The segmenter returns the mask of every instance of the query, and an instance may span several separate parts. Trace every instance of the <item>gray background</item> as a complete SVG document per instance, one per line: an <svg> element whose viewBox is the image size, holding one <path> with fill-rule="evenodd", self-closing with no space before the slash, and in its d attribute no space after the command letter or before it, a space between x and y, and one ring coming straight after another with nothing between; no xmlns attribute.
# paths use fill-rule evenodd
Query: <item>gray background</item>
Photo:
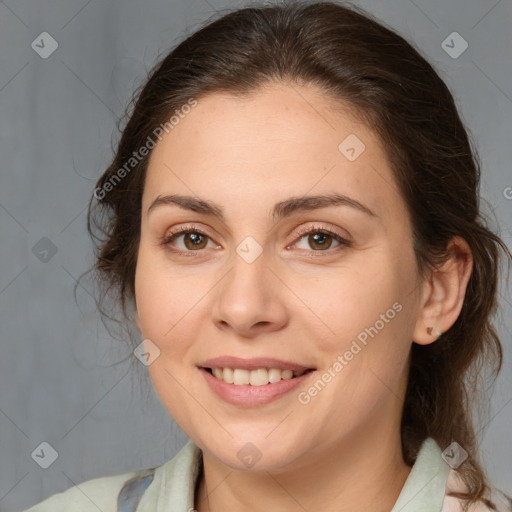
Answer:
<svg viewBox="0 0 512 512"><path fill-rule="evenodd" d="M219 9L245 5L241 2L205 0L7 0L0 3L0 240L0 314L1 336L0 379L0 511L17 511L86 479L160 464L172 457L187 439L166 413L150 386L139 390L139 380L128 364L111 366L120 356L122 343L111 339L99 322L87 284L78 288L78 308L72 296L76 278L92 263L92 247L85 229L85 208L94 183L110 160L112 134L131 93L160 53L171 47ZM509 0L366 0L358 3L411 40L431 60L453 91L466 123L474 134L483 164L482 194L489 202L486 212L496 214L504 240L510 248L512 211L512 143L512 85L511 46L512 6ZM505 287L500 327L506 358L491 406L490 422L481 436L484 462L495 485L512 494L512 453L511 300ZM47 469L40 468L30 455L45 440L58 451L58 459ZM455 30L470 44L464 54L452 59L441 44ZM30 45L43 32L48 32L58 43L58 49L45 60Z"/></svg>

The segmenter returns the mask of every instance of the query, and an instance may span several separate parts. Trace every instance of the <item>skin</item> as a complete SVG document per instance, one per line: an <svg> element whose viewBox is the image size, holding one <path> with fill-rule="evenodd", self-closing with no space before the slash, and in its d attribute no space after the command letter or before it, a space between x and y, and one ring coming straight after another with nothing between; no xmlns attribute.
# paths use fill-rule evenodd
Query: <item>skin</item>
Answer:
<svg viewBox="0 0 512 512"><path fill-rule="evenodd" d="M161 352L148 369L159 397L176 422L203 451L203 469L196 488L195 507L199 512L228 510L281 511L309 510L340 511L367 510L390 511L411 471L403 459L400 441L400 419L407 380L408 359L412 343L429 344L436 340L436 331L447 331L459 315L473 262L467 245L460 237L451 241L447 263L421 280L414 254L409 216L379 139L348 106L335 108L334 102L314 87L272 83L243 98L217 93L198 99L198 105L157 144L151 155L142 202L141 234L136 275L137 321L143 338L150 339ZM222 355L277 358L316 368L297 390L258 408L227 404L211 391L197 366L207 359ZM345 352L359 333L374 324L397 302L403 307L308 404L300 404L297 394L306 390ZM373 216L349 206L331 206L315 210L299 211L275 222L271 214L274 205L289 198L335 192L351 197L372 210ZM181 194L211 201L223 209L224 220L169 204L147 210L158 195ZM171 230L189 229L191 225L208 233L198 251L184 234L166 246L160 243ZM350 134L355 134L367 147L355 161L349 161L337 147ZM262 254L250 264L238 255L235 248L249 235L261 245ZM298 228L330 229L351 242L349 246L339 245L334 238L316 239L298 232ZM249 469L236 453L250 441L262 457ZM190 256L181 255L171 250L189 251Z"/></svg>

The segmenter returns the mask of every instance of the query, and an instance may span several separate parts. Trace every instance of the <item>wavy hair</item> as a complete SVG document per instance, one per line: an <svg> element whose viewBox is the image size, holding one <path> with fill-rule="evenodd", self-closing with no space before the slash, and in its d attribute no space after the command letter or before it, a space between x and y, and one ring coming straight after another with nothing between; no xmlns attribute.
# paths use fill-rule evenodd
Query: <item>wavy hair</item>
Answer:
<svg viewBox="0 0 512 512"><path fill-rule="evenodd" d="M232 11L206 23L161 59L135 94L112 162L98 181L88 210L88 229L95 244L94 276L102 294L97 303L103 318L112 318L104 305L108 294L118 304L125 320L129 320L128 310L134 303L134 282L140 233L142 194L150 152L133 160L133 154L148 143L171 116L194 99L219 91L243 96L270 82L314 84L336 101L350 105L380 137L412 220L414 250L422 275L443 262L448 241L457 235L467 240L475 262L462 309L456 323L432 345L412 344L409 376L401 424L402 449L405 462L412 466L423 440L432 436L443 450L455 439L468 453L468 458L458 470L467 490L453 495L463 499L465 508L479 500L494 508L486 496L490 488L479 459L477 434L472 413L481 401L481 372L488 368L495 379L502 364L502 347L491 320L496 312L501 255L512 256L500 238L487 227L479 208L479 162L449 89L433 68L409 42L359 9L330 2L293 2L286 5L250 7Z"/></svg>

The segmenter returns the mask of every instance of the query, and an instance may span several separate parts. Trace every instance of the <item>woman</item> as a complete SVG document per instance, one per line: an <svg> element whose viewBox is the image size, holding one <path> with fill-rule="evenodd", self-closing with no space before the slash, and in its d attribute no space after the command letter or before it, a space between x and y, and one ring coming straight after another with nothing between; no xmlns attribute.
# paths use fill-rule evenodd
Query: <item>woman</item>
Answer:
<svg viewBox="0 0 512 512"><path fill-rule="evenodd" d="M482 363L499 372L502 348L490 320L495 309L500 249L511 257L501 240L484 226L478 211L479 170L450 92L431 66L401 37L356 10L323 2L237 10L207 25L179 45L154 69L137 99L113 161L96 186L89 210L89 228L97 243L97 275L106 295L117 297L127 320L133 318L141 334L134 353L147 366L156 390L165 407L191 440L171 461L157 468L92 480L49 499L29 510L176 511L264 510L395 511L511 510L511 500L491 487L479 462L477 434L471 420L474 396L471 378L478 375Z"/></svg>

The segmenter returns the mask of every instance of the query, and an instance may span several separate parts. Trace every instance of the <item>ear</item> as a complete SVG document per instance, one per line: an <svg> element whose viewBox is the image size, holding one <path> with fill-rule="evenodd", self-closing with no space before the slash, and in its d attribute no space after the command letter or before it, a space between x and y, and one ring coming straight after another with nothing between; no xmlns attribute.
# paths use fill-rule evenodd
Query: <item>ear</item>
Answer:
<svg viewBox="0 0 512 512"><path fill-rule="evenodd" d="M473 266L473 259L469 245L463 238L456 236L449 241L447 248L447 260L429 274L424 283L424 291L420 311L416 323L413 335L413 341L423 346L434 342L456 322L463 305L466 290L471 274Z"/></svg>

